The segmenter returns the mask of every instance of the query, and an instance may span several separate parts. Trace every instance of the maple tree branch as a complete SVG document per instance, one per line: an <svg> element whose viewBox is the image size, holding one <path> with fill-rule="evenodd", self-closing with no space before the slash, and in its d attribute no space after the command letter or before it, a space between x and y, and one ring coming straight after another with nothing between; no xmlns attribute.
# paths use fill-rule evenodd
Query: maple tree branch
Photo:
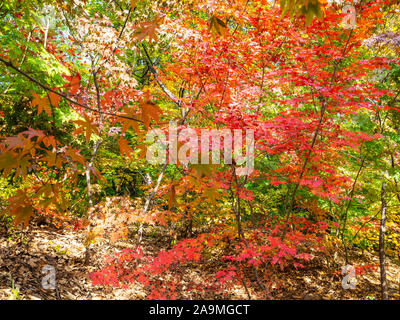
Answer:
<svg viewBox="0 0 400 320"><path fill-rule="evenodd" d="M129 18L131 13L131 11L136 9L136 7L132 8L133 7L130 7L127 14L126 19L125 18L123 26L119 34L118 39L120 39L121 38L123 33L125 29Z"/></svg>
<svg viewBox="0 0 400 320"><path fill-rule="evenodd" d="M158 190L164 174L168 164L167 158L166 160L161 171L159 175L155 186L153 190L148 196L145 203L142 213L146 215L150 207L151 202L153 199ZM143 223L142 223L139 228L138 233L139 237L137 246L139 246L141 242L143 233ZM179 125L183 125L185 122L190 111L190 108L183 116L179 122ZM196 98L198 98L201 93L203 89L203 85L199 90L199 91ZM177 139L179 139L179 132L178 131L177 135Z"/></svg>
<svg viewBox="0 0 400 320"><path fill-rule="evenodd" d="M167 160L164 164L162 169L159 175L155 186L153 190L148 196L146 200L145 204L143 208L143 214L147 214L148 211L152 200L156 194L158 190L163 177L163 176L168 164ZM137 247L139 246L142 240L143 234L143 223L141 223L138 232L138 240Z"/></svg>
<svg viewBox="0 0 400 320"><path fill-rule="evenodd" d="M121 5L120 5L118 1L114 0L111 1L114 2L118 7L121 11L125 11L124 10Z"/></svg>
<svg viewBox="0 0 400 320"><path fill-rule="evenodd" d="M100 117L99 121L99 125L101 125L103 121L103 114L101 106L101 98L99 85L97 79L97 72L93 69L94 65L93 64L93 59L92 61L92 71L93 79L96 91L96 101L97 99L98 112Z"/></svg>
<svg viewBox="0 0 400 320"><path fill-rule="evenodd" d="M74 100L70 98L65 94L57 91L41 83L37 80L14 65L13 65L11 61L9 61L5 60L0 57L0 62L4 63L6 66L11 68L19 73L31 81L35 83L43 89L47 91L51 92L63 98L69 102L73 104L84 108L93 112L98 113L99 111L86 105ZM132 117L116 114L115 113L103 112L103 114L131 120L142 123L144 122L140 120Z"/></svg>
<svg viewBox="0 0 400 320"><path fill-rule="evenodd" d="M318 125L313 135L312 142L309 150L305 160L302 167L298 180L295 185L291 198L287 212L287 216L286 221L288 221L291 215L291 212L293 208L295 197L301 181L304 175L315 144L321 128L324 116L327 106L327 102L325 99L322 103L320 116ZM335 62L331 80L329 85L332 86L335 80L337 69L339 65L342 60L340 60ZM342 56L344 57L352 35L353 34L353 30L350 32L344 48L342 52ZM287 227L285 227L282 234L282 239L286 232ZM288 187L288 192L290 189ZM286 207L285 210L286 212Z"/></svg>
<svg viewBox="0 0 400 320"><path fill-rule="evenodd" d="M96 157L97 153L102 142L103 141L100 137L95 143L91 157L90 162L87 164L85 173L86 175L87 193L90 207L91 206L93 206L93 200L91 184L91 177L90 170ZM94 66L93 57L92 60L92 74L95 87L96 91L96 96L99 116L99 127L101 127L103 122L103 115L101 105L101 101L100 90L97 79L97 74L95 70L94 71ZM89 246L87 246L86 249L86 256L90 256L89 250ZM101 132L101 128L99 128L99 135Z"/></svg>
<svg viewBox="0 0 400 320"><path fill-rule="evenodd" d="M400 195L398 185L397 179L394 176L393 178L395 186L395 192L398 200L400 203ZM395 163L393 153L390 154L391 160L391 165L394 170L395 167Z"/></svg>
<svg viewBox="0 0 400 320"><path fill-rule="evenodd" d="M133 8L130 6L122 28L117 38L117 40L120 40L126 27L127 23L131 13L131 11L136 9L136 7ZM99 68L94 72L97 73L98 73L101 67L100 65ZM117 48L116 48L111 52L114 54L116 52ZM108 57L103 63L103 66L109 59Z"/></svg>
<svg viewBox="0 0 400 320"><path fill-rule="evenodd" d="M364 228L365 225L375 219L380 212L381 212L382 208L382 205L379 210L370 218L362 224L353 237L352 236L351 242L353 242L358 235L360 231ZM393 195L387 202L388 204L392 200L395 195ZM388 207L389 209L389 206Z"/></svg>
<svg viewBox="0 0 400 320"><path fill-rule="evenodd" d="M26 58L28 49L28 45L25 45L24 53L22 58L20 62L19 61L19 65L22 65L24 62ZM4 92L3 94L7 94L7 93L10 89L12 86L12 84L10 84ZM29 42L32 35L32 31L30 31L28 35L27 42Z"/></svg>
<svg viewBox="0 0 400 320"><path fill-rule="evenodd" d="M232 174L232 178L230 182L229 191L231 196L232 202L232 209L235 215L237 220L238 232L238 237L239 241L242 240L246 247L246 248L250 248L247 240L243 232L240 221L240 209L241 211L240 205L239 188L242 187L238 183L237 177L235 171L235 167L232 163L231 167L233 172ZM256 266L252 265L252 267L256 281L256 282L260 289L266 293L267 293L267 291L265 287L262 283L259 278L258 273ZM235 202L235 196L233 188L232 188L234 179L237 188L236 195L237 197Z"/></svg>
<svg viewBox="0 0 400 320"><path fill-rule="evenodd" d="M157 76L157 72L154 67L154 65L143 43L142 46L146 56L146 62L150 70L153 74L157 83L168 97L180 107L181 107L181 105L178 98L171 92Z"/></svg>

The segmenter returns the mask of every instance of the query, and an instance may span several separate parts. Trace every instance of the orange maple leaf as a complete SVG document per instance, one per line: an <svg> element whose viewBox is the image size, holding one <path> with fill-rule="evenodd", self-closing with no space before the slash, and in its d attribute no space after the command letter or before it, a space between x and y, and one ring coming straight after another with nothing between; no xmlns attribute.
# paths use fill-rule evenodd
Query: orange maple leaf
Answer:
<svg viewBox="0 0 400 320"><path fill-rule="evenodd" d="M0 155L0 170L3 170L3 173L5 178L8 176L12 169L19 167L14 156L11 152L5 152Z"/></svg>
<svg viewBox="0 0 400 320"><path fill-rule="evenodd" d="M8 207L6 209L10 214L15 216L14 221L13 220L15 227L23 221L25 228L28 226L29 220L33 213L33 207L25 191L21 190L17 190L17 194L14 196L7 199L9 203Z"/></svg>
<svg viewBox="0 0 400 320"><path fill-rule="evenodd" d="M131 153L133 153L133 151L131 147L129 146L129 142L125 139L121 137L120 139L119 137L118 144L120 149L121 155L125 154L129 157L128 158L132 160Z"/></svg>
<svg viewBox="0 0 400 320"><path fill-rule="evenodd" d="M80 88L81 76L78 72L75 76L68 76L64 75L64 78L70 82L62 87L66 88L70 88L69 93L72 94L76 94L79 90Z"/></svg>
<svg viewBox="0 0 400 320"><path fill-rule="evenodd" d="M79 125L79 126L74 132L75 134L84 133L85 133L86 142L89 142L90 138L93 133L95 134L99 134L99 131L97 126L93 124L90 118L86 115L84 115L85 120L80 120L72 121L75 123Z"/></svg>
<svg viewBox="0 0 400 320"><path fill-rule="evenodd" d="M31 106L37 106L38 108L38 114L41 114L44 110L50 117L51 115L51 110L49 102L47 97L40 97L38 94L34 93L32 94L34 98L31 103Z"/></svg>
<svg viewBox="0 0 400 320"><path fill-rule="evenodd" d="M138 24L136 30L134 34L134 39L137 41L141 41L147 37L148 37L151 43L152 40L157 41L157 37L156 32L157 30L160 26L164 19L163 17L155 17L155 19L151 21L142 22Z"/></svg>
<svg viewBox="0 0 400 320"><path fill-rule="evenodd" d="M157 105L151 102L151 101L147 101L141 104L141 106L142 113L141 114L141 119L143 122L146 128L148 128L150 123L151 118L152 119L156 121L159 121L159 117L162 112L161 108Z"/></svg>
<svg viewBox="0 0 400 320"><path fill-rule="evenodd" d="M81 154L80 156L79 150L71 148L70 148L66 150L65 154L70 157L73 161L77 162L83 165L85 165L85 159Z"/></svg>
<svg viewBox="0 0 400 320"><path fill-rule="evenodd" d="M59 95L52 92L49 92L49 96L51 104L56 107L58 107L59 102L61 101L61 97Z"/></svg>
<svg viewBox="0 0 400 320"><path fill-rule="evenodd" d="M138 122L134 120L126 118L121 118L120 121L122 124L122 133L124 133L130 128L131 128L137 133L139 133L139 129ZM134 113L126 107L124 107L122 115L131 118L136 119L136 114Z"/></svg>

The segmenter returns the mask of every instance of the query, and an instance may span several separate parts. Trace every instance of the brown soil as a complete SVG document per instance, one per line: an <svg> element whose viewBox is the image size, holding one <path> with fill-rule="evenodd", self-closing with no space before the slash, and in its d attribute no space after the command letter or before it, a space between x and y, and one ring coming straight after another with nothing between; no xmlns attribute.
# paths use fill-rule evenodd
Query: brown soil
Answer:
<svg viewBox="0 0 400 320"><path fill-rule="evenodd" d="M102 265L105 256L132 245L130 241L120 241L116 243L103 243L94 247L92 251L90 265L85 265L85 249L82 235L72 231L61 231L46 225L32 227L28 232L23 234L25 240L21 242L21 234L13 239L4 232L0 234L0 299L39 299L43 300L54 299L144 299L147 293L145 289L137 285L127 289L98 286L92 286L88 274L99 269ZM357 284L355 289L343 290L341 284L342 275L337 274L344 264L342 253L338 252L334 257L328 257L319 255L308 264L305 269L298 270L292 269L279 273L280 282L272 288L272 296L277 299L380 299L380 280L379 269L357 276ZM389 260L387 268L390 299L400 299L400 266ZM350 253L350 260L352 264L359 265L374 264L379 266L379 260L376 255L352 249ZM182 270L189 279L198 278L215 273L215 267L203 263ZM46 290L42 288L42 280L45 275L42 271L45 265L53 266L56 270L57 290ZM181 296L185 299L220 299L221 296L210 292L204 295L194 292ZM231 291L230 299L249 299L243 286L235 286ZM162 244L151 239L147 239L145 245L147 252L154 250ZM256 286L249 288L250 293L254 293Z"/></svg>

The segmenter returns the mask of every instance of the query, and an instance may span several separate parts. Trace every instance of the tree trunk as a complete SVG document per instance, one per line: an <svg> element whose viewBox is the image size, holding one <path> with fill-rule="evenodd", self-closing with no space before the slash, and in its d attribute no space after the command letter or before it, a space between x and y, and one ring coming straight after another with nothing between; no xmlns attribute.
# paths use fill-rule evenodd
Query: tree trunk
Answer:
<svg viewBox="0 0 400 320"><path fill-rule="evenodd" d="M380 265L381 287L381 296L382 300L388 300L388 292L386 274L386 269L385 242L386 214L387 204L385 198L385 192L386 186L384 180L382 184L381 195L381 201L382 205L380 225L379 242L379 251Z"/></svg>
<svg viewBox="0 0 400 320"><path fill-rule="evenodd" d="M90 257L91 259L90 250L90 244L86 246L85 255L84 263L85 265L89 265L90 263Z"/></svg>

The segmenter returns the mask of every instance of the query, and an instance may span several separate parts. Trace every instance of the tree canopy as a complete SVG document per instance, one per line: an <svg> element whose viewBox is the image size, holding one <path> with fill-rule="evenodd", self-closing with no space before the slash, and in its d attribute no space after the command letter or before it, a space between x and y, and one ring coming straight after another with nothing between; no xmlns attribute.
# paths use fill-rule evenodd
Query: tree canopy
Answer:
<svg viewBox="0 0 400 320"><path fill-rule="evenodd" d="M86 263L90 264L91 252L107 241L129 240L129 247L106 259L102 268L89 274L93 285L128 287L138 283L146 288L146 299L176 299L191 290L229 297L235 285L244 288L249 298L267 299L276 297L278 287L285 287L279 275L287 270L307 270L314 261L341 252L344 260L335 267L354 265L358 275L379 269L381 282L376 298L395 298L386 279L385 262L389 259L398 263L400 258L400 166L400 59L399 2L391 0L332 1L312 0L155 0L9 0L0 3L0 173L1 222L7 229L31 231L41 221L47 221L61 230L70 230L85 237ZM203 264L216 269L209 277L186 279L180 268ZM379 255L379 264L359 265L352 259L355 249ZM150 240L159 237L166 243L152 253L146 249Z"/></svg>

